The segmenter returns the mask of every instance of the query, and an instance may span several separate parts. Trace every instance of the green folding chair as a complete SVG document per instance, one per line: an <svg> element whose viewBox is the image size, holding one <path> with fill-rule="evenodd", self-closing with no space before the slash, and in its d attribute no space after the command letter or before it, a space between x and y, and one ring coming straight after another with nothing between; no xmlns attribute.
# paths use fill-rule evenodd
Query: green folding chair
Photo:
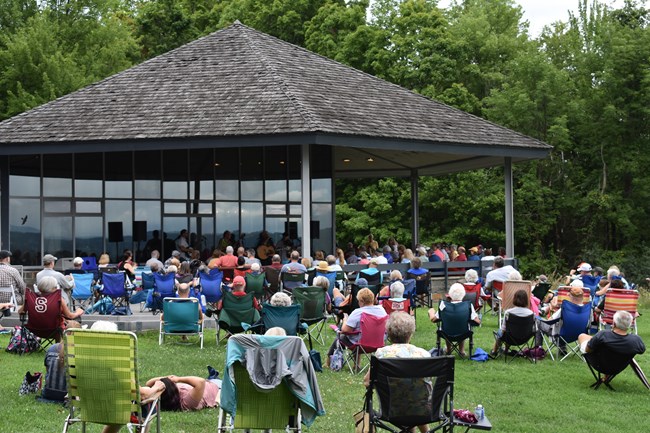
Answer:
<svg viewBox="0 0 650 433"><path fill-rule="evenodd" d="M200 318L199 309L199 304L197 298L176 298L166 297L163 301L163 315L160 322L159 339L159 345L163 344L165 335L186 336L198 335L201 349L203 348L203 342L204 338L203 329L203 323Z"/></svg>
<svg viewBox="0 0 650 433"><path fill-rule="evenodd" d="M140 397L137 367L137 336L130 332L108 332L77 329L68 329L65 334L64 339L70 411L64 424L63 433L67 432L70 425L78 422L82 422L82 431L86 431L86 423L127 425L130 431L145 431L155 416L157 432L160 433L160 409L157 395L146 412L142 414Z"/></svg>
<svg viewBox="0 0 650 433"><path fill-rule="evenodd" d="M320 342L320 344L325 344L322 334L323 327L327 320L326 311L326 292L320 287L307 286L297 288L293 290L293 295L295 302L301 306L301 312L300 321L308 325L307 332L310 336Z"/></svg>
<svg viewBox="0 0 650 433"><path fill-rule="evenodd" d="M262 273L255 275L251 273L247 273L245 276L246 285L246 289L245 289L247 293L253 293L256 299L261 303L265 295L265 275L266 274Z"/></svg>
<svg viewBox="0 0 650 433"><path fill-rule="evenodd" d="M244 296L235 296L230 292L225 292L223 298L222 303L222 307L216 322L217 331L216 333L217 345L220 341L220 333L222 329L226 331L227 335L244 332L245 330L241 323L253 324L257 322L260 318L259 312L253 307L253 293L248 293Z"/></svg>

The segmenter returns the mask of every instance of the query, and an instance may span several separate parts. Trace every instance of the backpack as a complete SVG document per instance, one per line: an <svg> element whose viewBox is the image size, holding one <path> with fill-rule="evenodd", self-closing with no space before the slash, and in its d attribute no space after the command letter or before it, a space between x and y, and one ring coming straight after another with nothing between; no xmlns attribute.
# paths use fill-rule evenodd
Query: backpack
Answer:
<svg viewBox="0 0 650 433"><path fill-rule="evenodd" d="M7 352L19 354L38 351L40 344L38 338L27 329L20 326L15 326L11 333L9 343L6 348Z"/></svg>
<svg viewBox="0 0 650 433"><path fill-rule="evenodd" d="M343 367L343 362L344 358L343 356L343 352L340 346L340 343L337 343L337 347L334 351L330 358L330 369L333 371L341 371Z"/></svg>

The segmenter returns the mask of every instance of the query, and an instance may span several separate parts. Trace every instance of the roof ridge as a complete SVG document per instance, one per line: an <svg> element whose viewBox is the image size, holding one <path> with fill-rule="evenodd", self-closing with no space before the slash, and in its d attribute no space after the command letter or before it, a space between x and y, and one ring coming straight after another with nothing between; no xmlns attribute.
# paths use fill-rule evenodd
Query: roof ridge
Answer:
<svg viewBox="0 0 650 433"><path fill-rule="evenodd" d="M290 86L265 55L262 50L259 50L254 40L250 36L247 31L249 31L257 33L262 36L269 37L269 36L243 24L237 20L233 23L232 27L241 27L246 30L242 33L247 43L258 56L262 64L276 79L276 81L280 83L280 90L292 103L298 113L305 121L310 129L316 130L318 122L316 121L314 116L294 93L290 90Z"/></svg>

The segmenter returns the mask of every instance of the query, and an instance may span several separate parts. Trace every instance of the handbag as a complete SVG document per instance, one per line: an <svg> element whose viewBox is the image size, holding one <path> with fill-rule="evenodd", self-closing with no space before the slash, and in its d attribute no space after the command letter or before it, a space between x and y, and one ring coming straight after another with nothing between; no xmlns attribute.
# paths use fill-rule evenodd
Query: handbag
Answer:
<svg viewBox="0 0 650 433"><path fill-rule="evenodd" d="M42 384L42 372L36 372L32 375L28 370L25 375L19 390L19 395L23 396L31 393L35 393L41 390Z"/></svg>
<svg viewBox="0 0 650 433"><path fill-rule="evenodd" d="M337 338L337 346L330 358L330 371L341 371L343 367L343 362L344 358L342 349L338 340L338 335Z"/></svg>
<svg viewBox="0 0 650 433"><path fill-rule="evenodd" d="M321 354L317 350L313 349L311 335L310 336L308 329L307 331L308 337L310 350L309 351L309 356L310 358L315 371L319 372L323 371L322 367Z"/></svg>

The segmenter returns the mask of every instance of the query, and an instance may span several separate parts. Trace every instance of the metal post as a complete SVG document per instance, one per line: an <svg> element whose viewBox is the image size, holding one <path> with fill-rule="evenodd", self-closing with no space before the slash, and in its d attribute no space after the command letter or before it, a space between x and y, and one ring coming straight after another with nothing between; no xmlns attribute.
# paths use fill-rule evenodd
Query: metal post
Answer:
<svg viewBox="0 0 650 433"><path fill-rule="evenodd" d="M310 155L310 145L308 144L301 145L302 156L301 160L302 164L301 173L302 195L301 211L302 215L302 232L301 237L302 253L303 257L311 256L311 173L310 166L311 162Z"/></svg>
<svg viewBox="0 0 650 433"><path fill-rule="evenodd" d="M418 182L419 178L417 169L413 169L411 172L411 221L412 237L412 241L411 245L414 251L416 245L419 243L419 205Z"/></svg>
<svg viewBox="0 0 650 433"><path fill-rule="evenodd" d="M2 249L10 249L9 240L9 157L5 156L0 157L0 237L0 245Z"/></svg>
<svg viewBox="0 0 650 433"><path fill-rule="evenodd" d="M509 156L504 159L504 173L505 195L505 224L506 246L506 253L508 257L514 257L514 229L513 206L513 183L512 160Z"/></svg>

